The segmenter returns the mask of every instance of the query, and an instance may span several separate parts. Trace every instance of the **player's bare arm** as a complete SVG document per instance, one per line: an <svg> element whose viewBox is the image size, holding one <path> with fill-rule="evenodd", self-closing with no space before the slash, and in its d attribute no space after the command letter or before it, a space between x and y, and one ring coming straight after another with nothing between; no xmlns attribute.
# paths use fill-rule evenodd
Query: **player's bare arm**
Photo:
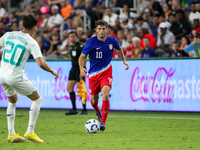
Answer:
<svg viewBox="0 0 200 150"><path fill-rule="evenodd" d="M125 65L128 67L124 70L128 70L129 69L129 65L126 60L122 49L120 45L119 49L117 49L118 54L119 54L123 61L124 65Z"/></svg>
<svg viewBox="0 0 200 150"><path fill-rule="evenodd" d="M54 74L55 78L56 80L59 76L57 72L57 71L51 69L46 62L43 57L39 57L34 60L37 62L38 66L39 66L44 70L50 72L53 76Z"/></svg>
<svg viewBox="0 0 200 150"><path fill-rule="evenodd" d="M87 59L86 60L86 55L82 53L81 54L79 58L79 63L80 71L80 75L84 76L85 78L87 75L87 73L86 75L87 71L84 67L86 63Z"/></svg>

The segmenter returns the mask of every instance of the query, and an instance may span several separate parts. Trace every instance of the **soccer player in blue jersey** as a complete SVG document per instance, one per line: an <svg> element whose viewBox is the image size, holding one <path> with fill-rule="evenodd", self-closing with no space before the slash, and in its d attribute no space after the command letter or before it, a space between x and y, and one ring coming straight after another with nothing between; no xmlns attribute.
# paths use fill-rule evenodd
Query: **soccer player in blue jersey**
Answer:
<svg viewBox="0 0 200 150"><path fill-rule="evenodd" d="M97 34L98 35L91 38L87 41L85 46L79 58L79 61L80 71L83 76L87 76L87 72L85 68L84 69L84 65L86 61L86 56L89 55L90 60L89 81L89 85L91 97L91 104L95 110L98 119L101 123L100 126L100 130L103 131L105 130L105 123L108 115L109 109L109 93L111 89L112 85L113 78L112 75L112 68L111 63L114 47L118 52L122 59L124 64L126 65L126 69L125 70L129 69L129 65L126 60L123 53L122 49L119 44L119 42L115 39L117 38L107 36L106 33L108 25L108 23L102 20L97 20L95 24ZM102 97L103 101L102 108L102 116L98 105L99 93L101 92L102 90Z"/></svg>

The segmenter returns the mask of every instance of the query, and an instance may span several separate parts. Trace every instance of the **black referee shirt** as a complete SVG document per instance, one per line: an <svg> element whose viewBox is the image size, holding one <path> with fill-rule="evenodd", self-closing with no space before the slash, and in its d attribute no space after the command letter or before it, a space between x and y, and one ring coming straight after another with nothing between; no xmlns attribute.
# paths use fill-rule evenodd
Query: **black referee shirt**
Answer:
<svg viewBox="0 0 200 150"><path fill-rule="evenodd" d="M74 67L79 67L78 61L79 57L81 54L82 50L84 47L81 43L77 41L75 45L71 45L70 48L70 54L73 68Z"/></svg>

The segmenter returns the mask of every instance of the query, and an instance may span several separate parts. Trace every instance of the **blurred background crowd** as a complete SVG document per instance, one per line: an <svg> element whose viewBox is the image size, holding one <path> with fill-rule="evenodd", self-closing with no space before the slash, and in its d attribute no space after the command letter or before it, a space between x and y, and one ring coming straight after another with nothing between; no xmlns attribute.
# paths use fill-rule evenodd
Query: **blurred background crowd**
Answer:
<svg viewBox="0 0 200 150"><path fill-rule="evenodd" d="M95 21L101 19L107 21L109 25L107 32L108 36L113 36L118 40L124 51L126 58L173 57L196 57L195 53L191 52L187 55L182 49L195 41L196 34L200 33L200 0L19 0L15 1L11 0L1 0L0 5L0 36L9 31L18 31L22 29L22 20L24 15L31 13L35 15L38 20L37 29L33 36L34 39L38 42L45 59L49 59L53 60L60 59L70 59L69 50L70 42L68 37L68 33L73 30L77 32L78 40L83 44L85 44L88 38L96 35L95 30ZM116 51L114 51L113 56L114 59L121 58Z"/></svg>

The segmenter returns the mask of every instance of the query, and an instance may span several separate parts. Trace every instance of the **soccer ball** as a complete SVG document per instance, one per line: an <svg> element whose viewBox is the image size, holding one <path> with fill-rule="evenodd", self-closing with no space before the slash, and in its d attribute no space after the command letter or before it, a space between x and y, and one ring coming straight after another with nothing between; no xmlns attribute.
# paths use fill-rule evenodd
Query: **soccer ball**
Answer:
<svg viewBox="0 0 200 150"><path fill-rule="evenodd" d="M98 121L94 119L92 119L88 120L85 124L85 128L88 133L95 133L99 131L100 129L100 125Z"/></svg>

